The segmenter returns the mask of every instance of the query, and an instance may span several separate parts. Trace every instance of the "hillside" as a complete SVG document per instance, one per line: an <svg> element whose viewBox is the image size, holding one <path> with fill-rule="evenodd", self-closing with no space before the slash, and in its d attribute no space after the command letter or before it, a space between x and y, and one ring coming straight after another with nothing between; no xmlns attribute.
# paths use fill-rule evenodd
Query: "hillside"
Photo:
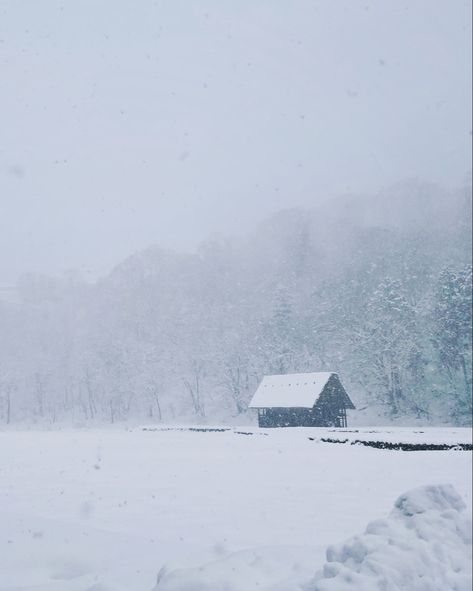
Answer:
<svg viewBox="0 0 473 591"><path fill-rule="evenodd" d="M1 415L4 422L29 421L152 420L252 420L243 416L249 399L263 374L323 370L338 371L358 408L354 421L385 421L464 424L471 420L471 212L469 187L453 192L418 182L408 182L371 196L344 196L313 208L282 210L238 238L211 237L195 253L179 254L153 246L128 258L95 284L87 284L74 272L60 278L27 275L18 284L18 301L0 304L0 379Z"/></svg>

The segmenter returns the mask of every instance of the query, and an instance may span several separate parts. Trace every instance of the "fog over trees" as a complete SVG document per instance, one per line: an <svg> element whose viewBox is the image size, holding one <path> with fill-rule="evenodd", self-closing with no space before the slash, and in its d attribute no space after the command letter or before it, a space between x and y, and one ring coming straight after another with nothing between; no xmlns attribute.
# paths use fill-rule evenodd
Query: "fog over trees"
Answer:
<svg viewBox="0 0 473 591"><path fill-rule="evenodd" d="M249 230L243 238L209 237L194 254L183 254L161 248L158 235L155 246L134 254L93 284L72 271L60 277L31 274L19 278L16 297L0 302L0 419L3 423L48 422L190 421L252 420L246 411L250 398L263 374L329 370L338 372L361 414L368 408L382 417L378 421L418 419L426 423L471 423L471 186L452 191L412 180L373 195L341 197L314 208L282 210Z"/></svg>

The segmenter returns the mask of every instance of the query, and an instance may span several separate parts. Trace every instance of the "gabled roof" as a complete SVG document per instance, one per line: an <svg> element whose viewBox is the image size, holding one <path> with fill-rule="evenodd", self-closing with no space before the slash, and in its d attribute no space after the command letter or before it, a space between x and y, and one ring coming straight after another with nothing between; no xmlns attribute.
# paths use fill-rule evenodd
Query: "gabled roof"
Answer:
<svg viewBox="0 0 473 591"><path fill-rule="evenodd" d="M254 395L248 408L312 408L319 398L331 376L336 374L332 372L318 372L314 373L289 374L265 376Z"/></svg>

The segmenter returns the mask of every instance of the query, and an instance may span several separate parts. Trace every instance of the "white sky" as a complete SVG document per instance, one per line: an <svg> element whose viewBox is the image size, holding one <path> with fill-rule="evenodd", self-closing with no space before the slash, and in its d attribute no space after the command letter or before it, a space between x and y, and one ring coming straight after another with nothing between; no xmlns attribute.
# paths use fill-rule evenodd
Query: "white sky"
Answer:
<svg viewBox="0 0 473 591"><path fill-rule="evenodd" d="M211 232L236 233L245 230L267 214L282 207L313 204L337 193L371 191L410 176L451 185L461 184L471 169L471 4L469 0L292 0L163 0L159 1L85 0L0 0L0 285L12 282L24 271L58 272L75 267L94 277L133 252L154 243L189 250Z"/></svg>

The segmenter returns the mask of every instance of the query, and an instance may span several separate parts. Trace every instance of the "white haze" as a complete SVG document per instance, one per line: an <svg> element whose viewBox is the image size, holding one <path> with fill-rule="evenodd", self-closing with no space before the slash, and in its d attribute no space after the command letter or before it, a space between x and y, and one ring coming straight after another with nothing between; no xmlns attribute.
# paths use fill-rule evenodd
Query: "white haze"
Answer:
<svg viewBox="0 0 473 591"><path fill-rule="evenodd" d="M91 278L103 274L130 254L153 244L190 251L211 232L245 233L275 210L296 206L311 207L339 193L371 193L405 178L415 177L452 187L462 184L471 167L471 6L469 1L410 0L402 2L339 0L333 1L165 1L132 3L114 0L72 2L3 0L0 8L0 286L12 284L26 271L57 273L75 267Z"/></svg>
<svg viewBox="0 0 473 591"><path fill-rule="evenodd" d="M0 591L361 591L376 590L471 591L471 494L472 414L471 0L0 0ZM311 382L313 408L253 407L251 402L264 376L306 374L289 385ZM353 405L332 376L318 389L311 372L335 372Z"/></svg>

